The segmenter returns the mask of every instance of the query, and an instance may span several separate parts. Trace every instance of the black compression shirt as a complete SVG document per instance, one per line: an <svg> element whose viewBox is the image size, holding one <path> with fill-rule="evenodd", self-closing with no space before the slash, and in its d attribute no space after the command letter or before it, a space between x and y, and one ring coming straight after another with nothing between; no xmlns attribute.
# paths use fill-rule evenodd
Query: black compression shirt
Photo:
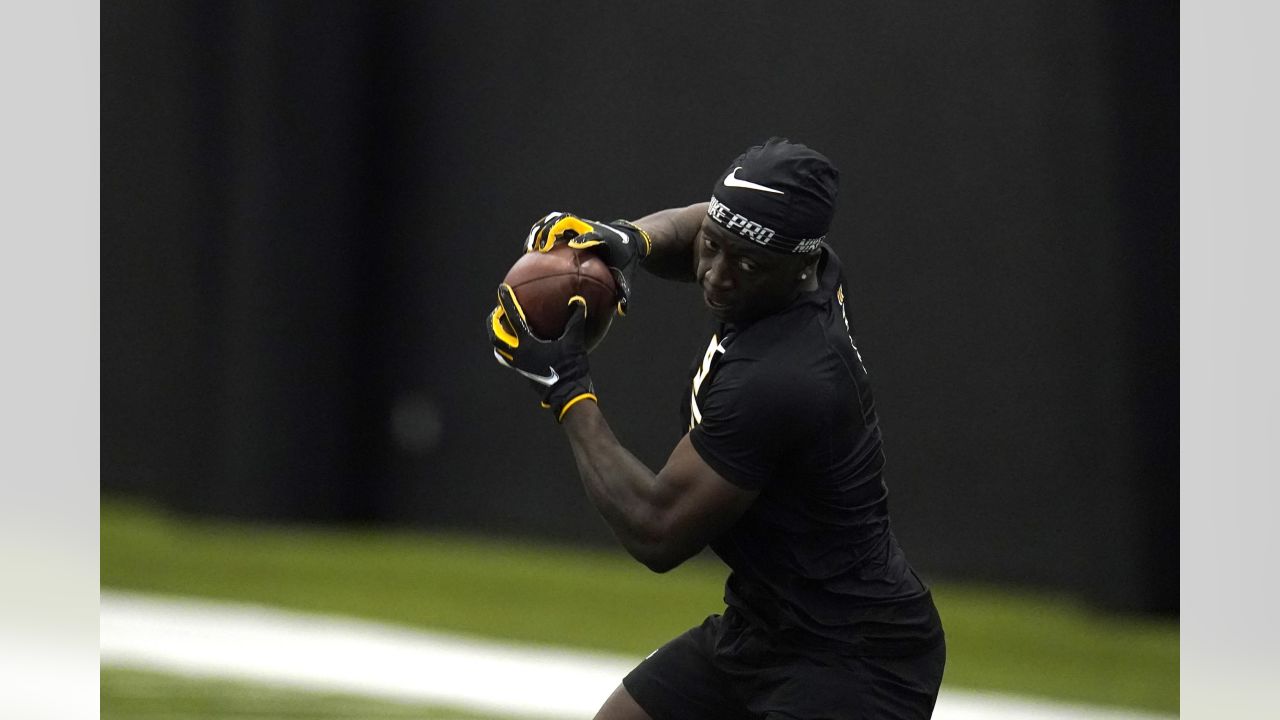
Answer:
<svg viewBox="0 0 1280 720"><path fill-rule="evenodd" d="M704 461L730 482L761 493L742 519L710 545L731 570L724 595L728 610L777 638L803 646L821 645L852 654L887 655L915 653L940 641L943 632L928 589L910 567L890 528L881 436L866 373L845 316L842 267L837 256L824 243L818 290L800 295L788 308L743 327L721 325L698 366L684 408L692 445Z"/></svg>

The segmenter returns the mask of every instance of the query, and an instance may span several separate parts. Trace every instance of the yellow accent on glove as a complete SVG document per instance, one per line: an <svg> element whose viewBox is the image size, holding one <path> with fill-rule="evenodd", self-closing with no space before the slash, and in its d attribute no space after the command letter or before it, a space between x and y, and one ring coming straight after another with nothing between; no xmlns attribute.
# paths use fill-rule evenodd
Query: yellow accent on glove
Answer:
<svg viewBox="0 0 1280 720"><path fill-rule="evenodd" d="M566 241L571 238L593 232L591 225L572 215L560 213L552 213L534 226L531 236L528 240L527 251L549 252L560 241ZM548 224L548 220L555 216L559 217ZM569 238L565 237L566 233L572 233Z"/></svg>
<svg viewBox="0 0 1280 720"><path fill-rule="evenodd" d="M573 237L584 235L593 231L591 225L572 215L558 219L548 230L549 241L544 241L544 246L538 249L543 252L549 251L557 241L570 239L563 236L568 232L574 232Z"/></svg>
<svg viewBox="0 0 1280 720"><path fill-rule="evenodd" d="M581 401L586 400L590 400L598 404L598 399L596 394L587 392L589 393L583 393L573 398L564 404L557 418L557 422L562 422L565 415L572 406Z"/></svg>
<svg viewBox="0 0 1280 720"><path fill-rule="evenodd" d="M491 317L492 328L495 336L512 349L519 347L519 338L510 319L506 317L506 312L500 300ZM516 311L519 313L521 324L528 325L523 309L510 286L502 283L508 290Z"/></svg>

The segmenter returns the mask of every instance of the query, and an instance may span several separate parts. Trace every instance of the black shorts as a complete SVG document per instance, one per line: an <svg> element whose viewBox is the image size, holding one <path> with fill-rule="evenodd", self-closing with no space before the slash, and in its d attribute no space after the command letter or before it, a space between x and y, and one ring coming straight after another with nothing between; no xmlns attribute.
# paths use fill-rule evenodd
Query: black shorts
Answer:
<svg viewBox="0 0 1280 720"><path fill-rule="evenodd" d="M728 620L712 614L701 626L691 629L657 650L625 677L623 683L630 694L654 720L737 719L869 720L926 719L931 716L942 679L946 648L943 642L920 654L902 657L860 657L839 655L826 651L801 651L794 648L780 648L735 616Z"/></svg>

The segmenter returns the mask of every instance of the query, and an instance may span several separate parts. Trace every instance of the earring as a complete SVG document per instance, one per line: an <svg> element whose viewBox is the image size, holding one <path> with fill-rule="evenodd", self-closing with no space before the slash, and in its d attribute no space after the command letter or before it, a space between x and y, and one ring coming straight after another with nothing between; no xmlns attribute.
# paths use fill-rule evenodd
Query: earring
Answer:
<svg viewBox="0 0 1280 720"><path fill-rule="evenodd" d="M800 279L807 279L807 273L803 273L800 275Z"/></svg>

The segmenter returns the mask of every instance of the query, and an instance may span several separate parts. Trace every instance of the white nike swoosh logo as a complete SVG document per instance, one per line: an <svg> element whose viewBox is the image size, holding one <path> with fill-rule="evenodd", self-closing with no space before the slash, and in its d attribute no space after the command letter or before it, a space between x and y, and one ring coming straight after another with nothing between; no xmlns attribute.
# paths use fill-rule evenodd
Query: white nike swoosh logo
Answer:
<svg viewBox="0 0 1280 720"><path fill-rule="evenodd" d="M551 374L544 376L537 375L523 370L512 365L495 349L494 354L495 359L501 364L536 382L546 386L554 385L559 379L559 375L553 368L549 368Z"/></svg>
<svg viewBox="0 0 1280 720"><path fill-rule="evenodd" d="M778 190L748 181L736 178L736 172L742 168L737 166L729 175L724 178L723 185L730 187L738 187L778 194L786 194L782 191Z"/></svg>
<svg viewBox="0 0 1280 720"><path fill-rule="evenodd" d="M620 237L623 244L629 244L629 240L628 236L615 228L605 225L606 228L613 232Z"/></svg>

